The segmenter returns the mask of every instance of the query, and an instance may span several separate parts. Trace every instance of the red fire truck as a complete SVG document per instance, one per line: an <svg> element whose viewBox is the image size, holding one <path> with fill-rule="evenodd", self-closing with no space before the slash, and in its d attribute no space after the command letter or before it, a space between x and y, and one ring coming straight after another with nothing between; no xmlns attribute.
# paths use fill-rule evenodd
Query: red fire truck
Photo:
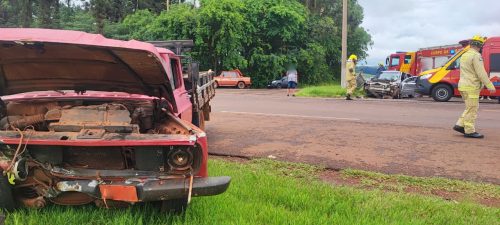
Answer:
<svg viewBox="0 0 500 225"><path fill-rule="evenodd" d="M464 46L460 44L455 45L451 45L422 48L415 52L397 52L392 54L388 57L386 59L387 70L399 71L413 75L417 75L424 71L425 71L443 66L455 53L460 51Z"/></svg>
<svg viewBox="0 0 500 225"><path fill-rule="evenodd" d="M454 96L460 96L458 89L458 84L460 77L460 57L471 47L467 46L462 50L458 52L440 68L425 71L418 77L416 82L417 88L417 92L423 95L429 95L433 97L435 101L445 102ZM484 88L479 95L484 96L500 97L500 37L492 37L487 39L483 47L482 54L486 71L497 90L496 93L491 94ZM468 40L460 42L461 43L468 44Z"/></svg>

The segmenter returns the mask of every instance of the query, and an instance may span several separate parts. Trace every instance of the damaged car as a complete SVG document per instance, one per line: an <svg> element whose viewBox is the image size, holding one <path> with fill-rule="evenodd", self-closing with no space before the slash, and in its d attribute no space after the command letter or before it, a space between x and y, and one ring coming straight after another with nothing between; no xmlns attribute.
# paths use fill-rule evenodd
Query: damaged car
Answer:
<svg viewBox="0 0 500 225"><path fill-rule="evenodd" d="M410 75L399 71L383 71L381 74L371 79L366 81L364 85L364 89L367 96L379 98L386 98L386 97L398 99L401 98L410 98L415 97L416 82L416 77Z"/></svg>
<svg viewBox="0 0 500 225"><path fill-rule="evenodd" d="M143 202L158 202L162 209L169 212L181 212L185 210L192 197L216 195L225 192L230 183L230 177L209 177L207 169L208 150L206 133L200 128L209 117L209 101L213 96L214 82L198 83L200 76L196 63L192 63L190 78L183 80L181 58L169 50L155 47L151 44L137 41L120 41L105 38L99 35L73 31L34 29L0 28L0 209L11 210L17 207L42 208L50 204L67 205L95 204L102 207L128 206ZM186 90L187 83L195 89ZM213 94L198 96L209 92Z"/></svg>

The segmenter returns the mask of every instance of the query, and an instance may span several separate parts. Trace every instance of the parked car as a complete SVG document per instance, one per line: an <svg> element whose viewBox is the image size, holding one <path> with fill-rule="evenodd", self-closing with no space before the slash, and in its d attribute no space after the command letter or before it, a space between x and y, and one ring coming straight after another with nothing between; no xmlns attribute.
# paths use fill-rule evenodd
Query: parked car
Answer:
<svg viewBox="0 0 500 225"><path fill-rule="evenodd" d="M287 76L285 76L279 79L275 80L274 80L269 83L267 87L270 88L278 88L276 89L286 88L288 87L288 83Z"/></svg>
<svg viewBox="0 0 500 225"><path fill-rule="evenodd" d="M0 28L0 97L0 208L9 210L19 206L35 208L42 208L50 204L67 205L82 205L92 203L104 207L131 205L141 202L159 202L166 211L181 212L186 208L192 196L205 196L222 194L230 185L230 177L209 177L207 169L208 146L206 133L197 126L209 115L203 115L212 95L191 97L201 91L200 87L211 89L213 81L200 85L197 65L193 62L189 80L183 80L180 57L169 50L155 47L151 44L137 41L121 41L104 38L100 35L74 31L39 29ZM185 89L189 81L193 89Z"/></svg>
<svg viewBox="0 0 500 225"><path fill-rule="evenodd" d="M416 84L415 83L416 78L408 74L398 71L384 71L378 76L366 81L364 88L367 95L370 96L382 98L382 97L389 96L393 98L401 98L414 97L415 95Z"/></svg>
<svg viewBox="0 0 500 225"><path fill-rule="evenodd" d="M249 77L245 77L240 70L236 69L237 70L226 71L222 71L220 75L215 77L215 83L216 87L236 87L240 89L243 89L251 86L251 78Z"/></svg>

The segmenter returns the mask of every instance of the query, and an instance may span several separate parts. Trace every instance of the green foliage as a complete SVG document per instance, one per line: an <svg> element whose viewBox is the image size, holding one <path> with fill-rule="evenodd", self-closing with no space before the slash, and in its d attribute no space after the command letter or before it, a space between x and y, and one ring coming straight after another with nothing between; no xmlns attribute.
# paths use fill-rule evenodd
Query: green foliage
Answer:
<svg viewBox="0 0 500 225"><path fill-rule="evenodd" d="M95 21L91 14L81 9L72 9L66 8L64 9L63 10L64 14L63 12L61 19L61 27L63 27L66 29L71 30L75 30L87 32L95 32L96 28L95 23Z"/></svg>
<svg viewBox="0 0 500 225"><path fill-rule="evenodd" d="M268 82L281 76L290 65L296 67L299 74L299 83L308 85L338 81L340 76L342 0L201 0L201 7L196 8L186 0L170 0L169 11L164 0L89 0L76 4L76 0L59 1L55 0L0 0L0 27L39 27L58 28L100 33L111 38L127 40L134 39L148 41L153 40L194 39L196 45L190 54L200 63L201 69L206 70L210 69L218 71L238 68L246 75L252 77L253 87L265 87ZM356 0L349 0L348 35L348 54L354 53L361 59L366 57L366 52L372 43L371 37L365 29L359 26L363 19L363 9Z"/></svg>
<svg viewBox="0 0 500 225"><path fill-rule="evenodd" d="M245 14L242 13L245 5L240 0L206 0L202 1L203 7L199 8L198 25L196 32L196 42L199 51L196 55L201 62L201 65L209 65L217 71L238 68L247 68L247 60L241 54L246 37L245 33L249 23L246 21Z"/></svg>
<svg viewBox="0 0 500 225"><path fill-rule="evenodd" d="M308 97L338 97L345 96L346 94L346 89L342 88L340 84L335 84L331 85L326 85L312 86L301 88L299 92L298 91L297 96Z"/></svg>
<svg viewBox="0 0 500 225"><path fill-rule="evenodd" d="M306 48L300 50L297 60L298 60L297 64L300 65L300 82L307 84L329 83L334 81L334 76L328 76L330 72L328 65L326 61L327 57L327 49L319 43L309 43Z"/></svg>
<svg viewBox="0 0 500 225"><path fill-rule="evenodd" d="M130 15L125 18L122 24L124 28L128 34L129 38L143 40L151 40L156 39L151 35L150 27L154 20L156 16L148 10L140 10Z"/></svg>
<svg viewBox="0 0 500 225"><path fill-rule="evenodd" d="M197 15L197 11L193 9L190 5L182 4L178 5L174 5L169 11L164 11L153 21L148 29L152 36L156 40L172 40L191 39L195 39L195 32L197 28L198 24Z"/></svg>

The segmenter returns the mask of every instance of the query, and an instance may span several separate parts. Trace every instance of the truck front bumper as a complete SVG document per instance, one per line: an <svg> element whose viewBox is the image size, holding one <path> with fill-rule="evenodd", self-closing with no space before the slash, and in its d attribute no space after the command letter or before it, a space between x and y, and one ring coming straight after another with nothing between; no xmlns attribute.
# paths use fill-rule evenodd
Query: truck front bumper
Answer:
<svg viewBox="0 0 500 225"><path fill-rule="evenodd" d="M129 202L141 202L160 201L172 199L177 199L187 197L189 193L190 178L174 178L172 179L153 180L133 179L129 179L125 181L115 182L99 182L96 180L77 180L61 181L57 183L56 188L59 193L70 192L79 192L87 194L98 199L102 199ZM194 178L192 186L192 196L208 196L221 194L226 191L232 178L225 176L219 177Z"/></svg>

